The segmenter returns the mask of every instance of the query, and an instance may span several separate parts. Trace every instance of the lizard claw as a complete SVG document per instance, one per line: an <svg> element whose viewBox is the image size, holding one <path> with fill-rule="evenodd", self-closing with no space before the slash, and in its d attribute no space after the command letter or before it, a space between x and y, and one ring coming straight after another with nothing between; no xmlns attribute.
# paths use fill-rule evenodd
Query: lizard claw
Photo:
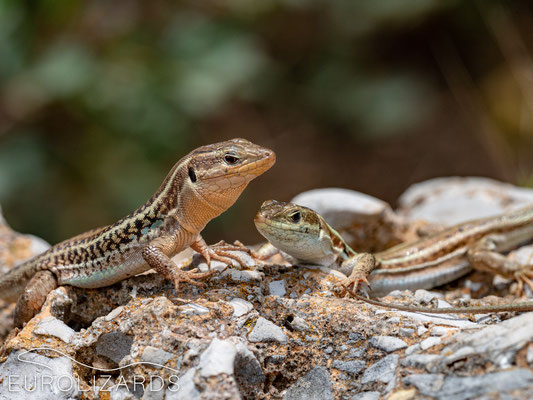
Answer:
<svg viewBox="0 0 533 400"><path fill-rule="evenodd" d="M209 266L211 260L217 260L222 262L228 266L235 266L235 261L240 267L246 266L250 263L249 258L252 254L250 249L243 245L241 242L237 241L232 245L222 241L220 241L214 245L207 247L207 251L208 257L204 254Z"/></svg>
<svg viewBox="0 0 533 400"><path fill-rule="evenodd" d="M207 283L198 281L199 280L204 280L208 278L217 273L214 269L207 272L198 272L198 268L192 269L194 270L185 271L178 269L174 271L174 275L173 280L176 292L178 291L180 282L186 282L193 285L197 287L205 287Z"/></svg>
<svg viewBox="0 0 533 400"><path fill-rule="evenodd" d="M517 293L518 296L522 296L525 294L524 291L524 284L528 286L531 291L533 292L533 270L520 270L522 271L517 271L514 275L514 277L518 284Z"/></svg>

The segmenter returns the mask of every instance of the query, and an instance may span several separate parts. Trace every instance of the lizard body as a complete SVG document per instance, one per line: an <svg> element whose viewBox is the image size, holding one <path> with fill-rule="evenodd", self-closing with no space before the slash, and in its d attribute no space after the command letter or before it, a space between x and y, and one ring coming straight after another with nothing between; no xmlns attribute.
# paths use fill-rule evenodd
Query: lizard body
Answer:
<svg viewBox="0 0 533 400"><path fill-rule="evenodd" d="M299 205L271 200L264 202L255 219L255 224L260 233L275 247L303 262L334 267L349 277L342 283L348 291L353 294L361 282L366 282L373 290L372 294L382 294L394 289L413 289L434 287L451 281L470 271L472 267L493 272L517 279L521 283L531 284L531 266L523 265L509 260L495 251L507 251L523 242L533 239L533 207L529 207L498 216L470 221L449 228L419 240L398 245L384 251L373 254L363 253L356 253L324 219L314 211ZM261 249L258 256L264 258L272 251ZM533 303L520 303L522 308L533 309ZM471 312L479 312L480 308L475 306ZM395 307L384 302L380 305ZM498 309L505 312L510 309Z"/></svg>
<svg viewBox="0 0 533 400"><path fill-rule="evenodd" d="M180 282L202 285L195 279L204 279L212 274L211 272L182 271L171 261L171 257L186 248L191 247L202 254L209 263L212 258L229 263L231 256L227 251L232 247L212 249L207 246L200 233L209 221L222 213L234 203L250 181L269 169L275 162L274 152L243 139L235 139L201 147L191 152L176 163L154 195L135 211L111 225L89 231L57 244L45 252L19 265L0 278L0 298L10 301L18 300L15 312L15 325L20 326L39 311L49 291L60 285L69 285L85 288L97 288L107 286L153 268L167 278L172 280L177 290Z"/></svg>

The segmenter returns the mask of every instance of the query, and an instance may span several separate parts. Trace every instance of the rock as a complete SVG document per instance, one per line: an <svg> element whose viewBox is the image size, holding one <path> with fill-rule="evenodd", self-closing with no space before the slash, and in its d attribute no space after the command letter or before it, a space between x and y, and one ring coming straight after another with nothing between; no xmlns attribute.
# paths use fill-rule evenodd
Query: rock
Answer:
<svg viewBox="0 0 533 400"><path fill-rule="evenodd" d="M414 375L409 376L403 379L403 383L416 386L419 391L424 395L441 399L448 399L452 398L458 400L476 398L482 396L497 395L500 397L507 392L512 392L522 388L530 388L533 383L533 372L526 369L514 369L516 370L505 371L468 377L448 376L444 376L440 374Z"/></svg>
<svg viewBox="0 0 533 400"><path fill-rule="evenodd" d="M423 304L427 304L431 302L436 296L436 294L432 292L422 289L418 289L417 291L416 289L414 296L417 301Z"/></svg>
<svg viewBox="0 0 533 400"><path fill-rule="evenodd" d="M72 372L72 362L66 357L49 358L32 352L25 352L17 351L11 353L6 361L0 365L0 398L12 400L42 400L40 399L68 400L79 397L80 393L77 382ZM25 390L30 386L33 390Z"/></svg>
<svg viewBox="0 0 533 400"><path fill-rule="evenodd" d="M245 300L238 298L233 298L230 302L234 310L233 315L234 318L237 318L247 314L248 313L252 310L253 310L253 304Z"/></svg>
<svg viewBox="0 0 533 400"><path fill-rule="evenodd" d="M420 347L422 350L426 350L434 346L441 344L442 341L441 338L437 337L429 337L420 343Z"/></svg>
<svg viewBox="0 0 533 400"><path fill-rule="evenodd" d="M279 280L277 281L273 281L269 283L269 291L271 295L278 296L284 296L286 293L285 285L285 281L283 280Z"/></svg>
<svg viewBox="0 0 533 400"><path fill-rule="evenodd" d="M102 335L96 343L96 352L97 354L108 358L118 364L125 356L130 354L131 349L133 342L133 338L120 332L111 332Z"/></svg>
<svg viewBox="0 0 533 400"><path fill-rule="evenodd" d="M375 347L386 352L391 352L402 349L407 347L407 343L400 339L392 336L375 336L370 339L370 344Z"/></svg>
<svg viewBox="0 0 533 400"><path fill-rule="evenodd" d="M141 357L141 361L146 363L150 363L153 368L160 369L171 359L175 356L171 353L170 353L158 348L150 346L146 346L143 351Z"/></svg>
<svg viewBox="0 0 533 400"><path fill-rule="evenodd" d="M366 392L362 392L357 394L350 399L352 400L379 400L380 396L381 396L380 392L370 391Z"/></svg>
<svg viewBox="0 0 533 400"><path fill-rule="evenodd" d="M333 368L355 375L359 373L366 365L367 364L363 361L359 360L347 361L337 360L333 360L332 365Z"/></svg>
<svg viewBox="0 0 533 400"><path fill-rule="evenodd" d="M497 215L533 203L533 190L517 187L485 178L470 177L466 178L452 177L450 178L440 178L429 180L412 186L399 197L399 213L411 220L417 220L421 219L446 226L450 226L468 220Z"/></svg>
<svg viewBox="0 0 533 400"><path fill-rule="evenodd" d="M234 344L226 340L220 340L215 338L203 354L201 355L199 367L201 376L205 377L216 376L214 375L225 374L232 375L234 371L234 366L237 350Z"/></svg>
<svg viewBox="0 0 533 400"><path fill-rule="evenodd" d="M402 358L401 365L406 367L423 368L427 368L431 363L440 358L440 356L436 354L412 354Z"/></svg>
<svg viewBox="0 0 533 400"><path fill-rule="evenodd" d="M253 329L248 338L252 342L263 342L274 341L283 344L288 344L288 338L281 328L278 326L262 317L259 317Z"/></svg>
<svg viewBox="0 0 533 400"><path fill-rule="evenodd" d="M66 343L70 343L72 337L76 332L71 328L61 321L53 317L46 317L39 321L33 332L40 335L52 336L56 337Z"/></svg>
<svg viewBox="0 0 533 400"><path fill-rule="evenodd" d="M194 377L197 370L194 368L187 370L184 375L180 377L178 385L170 386L166 391L165 396L165 400L195 400L200 398L200 393L196 386L194 382Z"/></svg>
<svg viewBox="0 0 533 400"><path fill-rule="evenodd" d="M283 398L285 400L327 400L334 399L332 391L332 386L330 376L327 369L322 366L317 366L297 381L294 385L289 388Z"/></svg>
<svg viewBox="0 0 533 400"><path fill-rule="evenodd" d="M241 342L236 346L237 352L235 359L235 366L234 364L236 378L241 385L256 385L264 382L266 378L261 367L261 365L253 353L243 344Z"/></svg>
<svg viewBox="0 0 533 400"><path fill-rule="evenodd" d="M361 382L364 384L373 382L378 381L384 383L389 383L394 377L396 368L398 364L399 356L396 354L392 354L383 358L365 370Z"/></svg>

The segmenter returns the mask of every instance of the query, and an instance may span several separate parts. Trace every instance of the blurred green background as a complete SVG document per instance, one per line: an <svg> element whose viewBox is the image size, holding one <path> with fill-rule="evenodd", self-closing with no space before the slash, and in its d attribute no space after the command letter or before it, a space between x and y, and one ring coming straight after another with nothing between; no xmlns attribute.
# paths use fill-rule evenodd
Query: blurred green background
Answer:
<svg viewBox="0 0 533 400"><path fill-rule="evenodd" d="M239 239L249 242L259 241L251 219L264 199L288 200L299 192L315 187L336 186L356 189L392 202L412 183L440 175L482 175L521 185L533 185L533 67L531 57L533 42L533 7L529 1L502 1L360 0L216 0L171 2L130 0L0 1L0 204L9 223L18 231L34 233L53 243L87 229L112 223L144 202L154 192L176 160L197 146L234 137L243 137L276 150L279 160L270 172L253 182L233 209L208 225L205 235L208 242Z"/></svg>

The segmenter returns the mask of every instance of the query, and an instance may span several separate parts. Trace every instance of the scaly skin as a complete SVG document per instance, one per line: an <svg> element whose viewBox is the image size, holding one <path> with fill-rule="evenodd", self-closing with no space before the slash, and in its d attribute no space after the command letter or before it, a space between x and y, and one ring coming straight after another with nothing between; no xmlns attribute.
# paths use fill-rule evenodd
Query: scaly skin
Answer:
<svg viewBox="0 0 533 400"><path fill-rule="evenodd" d="M350 276L342 282L348 292L360 299L368 300L355 294L358 284L365 282L371 286L389 290L427 288L444 284L468 272L472 267L501 274L531 285L531 266L516 263L495 252L507 250L524 241L533 239L533 206L495 217L480 219L460 224L414 242L405 243L375 254L357 253L347 245L340 235L332 228L314 211L299 205L271 200L264 202L255 219L256 228L276 248L294 257L301 262L333 267ZM524 311L533 309L533 301L509 305L482 307L463 307L444 311L391 304L370 300L371 304L411 311L443 312L454 312L475 313L501 311ZM263 247L257 256L265 258L273 252Z"/></svg>
<svg viewBox="0 0 533 400"><path fill-rule="evenodd" d="M201 147L191 152L176 163L154 195L141 207L112 225L90 231L55 245L47 251L18 266L0 278L0 298L11 301L18 300L15 316L15 325L20 326L39 311L49 291L60 285L70 285L83 288L101 288L146 271L152 268L174 282L177 291L180 282L188 282L198 286L203 284L197 281L209 277L213 272L181 271L171 260L172 256L189 247L201 253L209 263L211 259L218 259L229 264L231 256L227 252L232 246L209 248L200 234L208 222L222 213L234 203L250 181L268 170L275 162L274 152L243 139L235 139Z"/></svg>

